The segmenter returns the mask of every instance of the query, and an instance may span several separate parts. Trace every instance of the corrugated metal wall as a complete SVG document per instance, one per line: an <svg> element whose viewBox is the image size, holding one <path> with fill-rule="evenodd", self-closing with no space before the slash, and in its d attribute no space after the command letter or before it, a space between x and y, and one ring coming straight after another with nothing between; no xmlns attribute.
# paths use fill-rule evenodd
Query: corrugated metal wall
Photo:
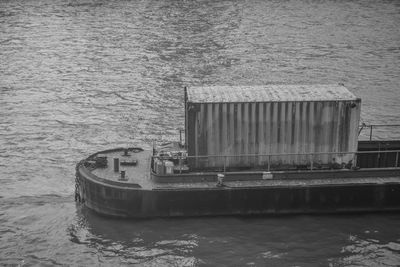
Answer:
<svg viewBox="0 0 400 267"><path fill-rule="evenodd" d="M259 155L293 153L324 152L351 152L357 150L357 142L361 100L352 101L323 101L293 102L263 102L241 103L186 103L186 110L187 114L186 129L188 150L189 156L218 155L232 155L236 157L199 159L191 161L194 168L223 167L226 160L226 167L243 167L266 166L269 158L265 156L237 156L241 155ZM310 164L312 158L296 155L281 157L270 157L270 164L275 166L290 165L305 165ZM312 161L317 164L327 164L334 159L338 162L347 162L353 157L350 155L315 155Z"/></svg>

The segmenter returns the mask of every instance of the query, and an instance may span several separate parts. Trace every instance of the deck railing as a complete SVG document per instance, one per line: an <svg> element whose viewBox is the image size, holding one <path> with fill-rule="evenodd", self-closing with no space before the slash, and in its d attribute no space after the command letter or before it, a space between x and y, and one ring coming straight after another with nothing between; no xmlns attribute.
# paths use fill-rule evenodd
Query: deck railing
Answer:
<svg viewBox="0 0 400 267"><path fill-rule="evenodd" d="M183 163L186 159L190 166L192 162L197 162L209 161L221 163L213 166L208 166L208 169L217 168L225 173L228 168L234 169L236 166L230 166L228 163L230 159L239 158L254 164L248 168L255 167L268 171L275 169L285 169L285 165L287 167L292 166L288 169L306 169L311 171L325 169L339 169L370 168L400 168L400 150L386 150L384 151L368 151L346 152L324 152L302 153L270 154L252 154L230 155L215 155L193 156L177 156L172 158L178 162L177 166L180 173L182 172L183 167ZM279 166L274 165L274 159L303 159L304 164L282 164ZM320 163L321 156L329 157L333 161L323 164ZM153 156L153 160L158 159L164 160L168 158L165 157ZM336 161L335 158L346 158L345 162ZM264 162L266 164L257 164L260 162Z"/></svg>
<svg viewBox="0 0 400 267"><path fill-rule="evenodd" d="M371 141L373 137L373 130L376 129L381 128L379 129L388 128L394 129L392 128L398 128L398 133L400 138L400 124L370 124L368 125L364 123L363 124L359 126L359 137L361 133L365 131L368 131L369 140Z"/></svg>

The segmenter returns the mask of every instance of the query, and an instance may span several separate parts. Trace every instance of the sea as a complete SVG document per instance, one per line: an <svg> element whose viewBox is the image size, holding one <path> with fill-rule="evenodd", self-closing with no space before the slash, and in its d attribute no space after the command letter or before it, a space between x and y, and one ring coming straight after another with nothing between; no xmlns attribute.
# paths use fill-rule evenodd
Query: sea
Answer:
<svg viewBox="0 0 400 267"><path fill-rule="evenodd" d="M361 124L400 124L400 0L79 0L0 0L0 266L400 266L400 213L234 217L164 218L136 220L123 220L103 217L74 202L75 166L78 161L97 151L115 147L136 146L151 148L153 143L179 140L179 131L184 128L184 87L198 85L240 85L342 83L362 100ZM390 127L373 133L377 139L400 138L400 132Z"/></svg>

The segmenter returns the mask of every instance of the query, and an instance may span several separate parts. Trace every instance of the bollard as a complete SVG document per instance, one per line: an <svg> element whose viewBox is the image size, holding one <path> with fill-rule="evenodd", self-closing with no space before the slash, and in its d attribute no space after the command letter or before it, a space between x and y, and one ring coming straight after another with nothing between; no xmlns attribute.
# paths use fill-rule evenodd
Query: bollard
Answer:
<svg viewBox="0 0 400 267"><path fill-rule="evenodd" d="M114 172L119 172L119 158L114 158Z"/></svg>
<svg viewBox="0 0 400 267"><path fill-rule="evenodd" d="M219 187L223 186L223 183L225 175L223 174L217 174L217 186Z"/></svg>

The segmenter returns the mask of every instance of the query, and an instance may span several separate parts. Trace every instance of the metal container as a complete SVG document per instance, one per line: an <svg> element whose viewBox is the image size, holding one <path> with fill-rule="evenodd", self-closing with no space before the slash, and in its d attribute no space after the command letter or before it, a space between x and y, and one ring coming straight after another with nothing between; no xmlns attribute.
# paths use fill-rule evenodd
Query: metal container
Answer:
<svg viewBox="0 0 400 267"><path fill-rule="evenodd" d="M361 104L361 99L356 97L342 85L268 85L264 86L236 86L192 87L187 89L185 96L185 122L187 146L189 156L197 156L189 161L192 168L250 167L291 166L323 165L347 163L353 158L353 154L357 149L358 129ZM315 153L312 155L304 155L308 153Z"/></svg>

